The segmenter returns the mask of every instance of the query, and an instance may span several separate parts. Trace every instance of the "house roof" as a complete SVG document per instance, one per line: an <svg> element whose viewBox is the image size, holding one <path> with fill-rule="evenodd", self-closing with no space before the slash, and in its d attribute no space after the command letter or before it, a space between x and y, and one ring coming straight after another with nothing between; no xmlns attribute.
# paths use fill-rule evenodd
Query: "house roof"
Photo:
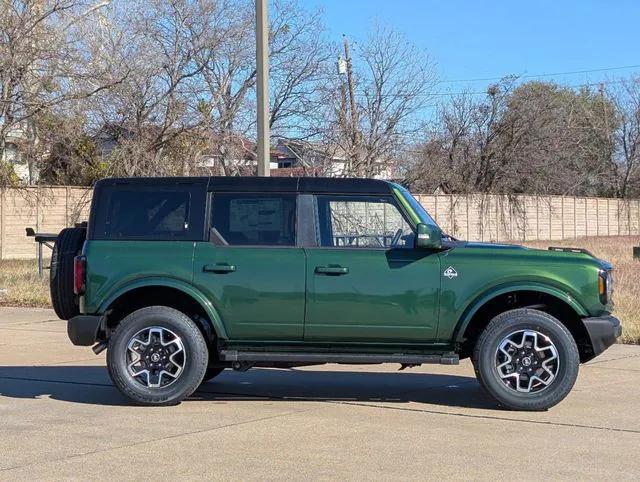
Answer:
<svg viewBox="0 0 640 482"><path fill-rule="evenodd" d="M279 158L286 157L290 154L294 155L296 159L305 164L305 157L309 154L326 158L333 161L344 161L348 156L341 147L336 145L330 146L319 143L302 140L292 139L279 139L275 149L277 150Z"/></svg>
<svg viewBox="0 0 640 482"><path fill-rule="evenodd" d="M271 169L270 175L273 177L318 177L322 175L322 169L315 167L306 167L280 167L275 169Z"/></svg>

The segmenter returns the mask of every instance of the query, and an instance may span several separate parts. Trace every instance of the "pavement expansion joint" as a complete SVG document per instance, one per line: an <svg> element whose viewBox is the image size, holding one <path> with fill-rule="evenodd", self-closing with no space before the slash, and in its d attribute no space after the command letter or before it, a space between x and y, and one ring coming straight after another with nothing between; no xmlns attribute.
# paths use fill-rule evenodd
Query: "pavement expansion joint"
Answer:
<svg viewBox="0 0 640 482"><path fill-rule="evenodd" d="M172 435L148 439L133 443L121 445L74 454L68 456L55 459L47 460L4 468L0 468L0 472L5 472L30 467L66 461L90 455L135 447L142 445L185 437L239 426L303 413L308 412L322 408L323 407L316 407L299 410L289 411L284 413L242 421L196 430L181 433Z"/></svg>

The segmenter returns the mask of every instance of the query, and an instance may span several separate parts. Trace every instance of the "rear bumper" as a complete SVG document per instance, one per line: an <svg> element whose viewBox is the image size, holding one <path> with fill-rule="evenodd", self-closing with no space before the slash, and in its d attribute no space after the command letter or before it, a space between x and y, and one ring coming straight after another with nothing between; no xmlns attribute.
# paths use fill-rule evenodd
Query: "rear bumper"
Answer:
<svg viewBox="0 0 640 482"><path fill-rule="evenodd" d="M593 350L593 356L598 356L615 342L622 332L622 328L619 320L613 316L604 316L602 317L595 317L583 318L583 322L590 338Z"/></svg>
<svg viewBox="0 0 640 482"><path fill-rule="evenodd" d="M100 336L104 334L105 319L104 316L92 315L79 315L67 321L67 329L68 337L74 345L83 346L90 346L99 341Z"/></svg>

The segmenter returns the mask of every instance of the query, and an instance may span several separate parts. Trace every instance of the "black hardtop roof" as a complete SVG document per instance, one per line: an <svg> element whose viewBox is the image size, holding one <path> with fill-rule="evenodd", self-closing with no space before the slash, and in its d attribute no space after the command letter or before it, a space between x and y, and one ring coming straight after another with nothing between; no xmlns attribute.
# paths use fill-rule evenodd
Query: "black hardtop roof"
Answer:
<svg viewBox="0 0 640 482"><path fill-rule="evenodd" d="M300 192L335 193L386 194L390 192L392 183L383 180L354 178L293 177L229 177L215 176L213 177L156 177L108 178L98 181L96 188L111 185L133 184L138 185L168 185L185 184L206 186L207 190L217 192L232 192L236 191L253 192Z"/></svg>

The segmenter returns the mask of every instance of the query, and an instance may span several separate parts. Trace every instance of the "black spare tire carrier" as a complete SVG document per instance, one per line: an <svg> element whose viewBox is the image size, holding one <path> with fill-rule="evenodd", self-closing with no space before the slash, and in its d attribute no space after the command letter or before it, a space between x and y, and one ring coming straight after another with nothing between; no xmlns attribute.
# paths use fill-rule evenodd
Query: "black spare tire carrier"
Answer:
<svg viewBox="0 0 640 482"><path fill-rule="evenodd" d="M86 227L75 227L73 228L66 228L60 231L54 246L52 253L50 276L50 290L52 305L57 316L61 319L67 320L80 314L78 301L78 297L74 292L74 257L80 254L86 237Z"/></svg>

